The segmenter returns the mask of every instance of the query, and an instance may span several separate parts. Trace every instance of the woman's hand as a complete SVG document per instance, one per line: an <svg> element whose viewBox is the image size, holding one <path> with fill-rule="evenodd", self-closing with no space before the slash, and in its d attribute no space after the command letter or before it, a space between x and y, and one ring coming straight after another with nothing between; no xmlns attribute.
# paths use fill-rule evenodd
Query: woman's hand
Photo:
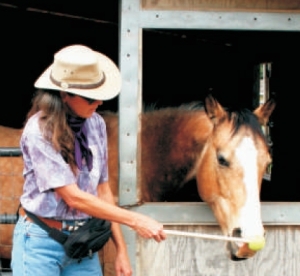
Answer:
<svg viewBox="0 0 300 276"><path fill-rule="evenodd" d="M117 253L115 262L115 266L116 276L131 276L132 274L132 270L128 255L126 251L117 250Z"/></svg>
<svg viewBox="0 0 300 276"><path fill-rule="evenodd" d="M135 219L135 223L132 227L141 237L146 238L152 238L159 242L166 239L166 235L163 230L163 225L155 220L147 216L143 215L139 213L136 213Z"/></svg>

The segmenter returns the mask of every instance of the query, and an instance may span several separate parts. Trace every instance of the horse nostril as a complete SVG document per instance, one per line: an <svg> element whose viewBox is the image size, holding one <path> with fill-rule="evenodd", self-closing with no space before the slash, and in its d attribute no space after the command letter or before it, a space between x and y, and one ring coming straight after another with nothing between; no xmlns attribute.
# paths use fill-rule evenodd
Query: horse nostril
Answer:
<svg viewBox="0 0 300 276"><path fill-rule="evenodd" d="M233 237L241 237L242 236L242 232L241 228L234 228L232 234Z"/></svg>

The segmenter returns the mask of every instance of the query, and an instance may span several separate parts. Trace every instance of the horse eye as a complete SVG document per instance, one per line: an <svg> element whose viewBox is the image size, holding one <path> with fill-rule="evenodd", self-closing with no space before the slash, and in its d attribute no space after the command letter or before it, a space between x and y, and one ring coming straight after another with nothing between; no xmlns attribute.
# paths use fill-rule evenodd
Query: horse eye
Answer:
<svg viewBox="0 0 300 276"><path fill-rule="evenodd" d="M219 165L226 167L229 167L230 164L229 161L227 161L223 155L219 154L218 153L217 158Z"/></svg>

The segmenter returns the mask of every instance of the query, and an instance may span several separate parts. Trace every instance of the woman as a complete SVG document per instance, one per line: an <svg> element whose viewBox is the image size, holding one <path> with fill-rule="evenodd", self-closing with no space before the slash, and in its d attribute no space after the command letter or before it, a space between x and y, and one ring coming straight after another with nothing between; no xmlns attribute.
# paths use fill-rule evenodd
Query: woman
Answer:
<svg viewBox="0 0 300 276"><path fill-rule="evenodd" d="M166 238L162 224L144 215L117 207L109 186L107 158L107 145L105 123L101 116L95 112L98 106L102 104L103 100L108 100L118 95L121 88L121 77L118 68L108 57L83 45L71 45L60 50L54 56L54 61L38 79L34 86L39 89L34 99L32 107L28 114L20 143L24 161L24 169L23 173L25 180L21 200L20 216L14 230L12 256L12 271L14 276L51 276L67 276L102 275L98 254L94 253L92 257L86 257L79 261L67 257L61 244L48 236L47 232L34 223L26 214L26 210L34 214L51 226L68 233L64 225L81 225L90 217L102 218L112 222L112 238L115 244L117 251L115 266L117 276L133 275L127 252L126 245L121 232L119 224L127 225L137 232L142 238L152 238L159 242Z"/></svg>

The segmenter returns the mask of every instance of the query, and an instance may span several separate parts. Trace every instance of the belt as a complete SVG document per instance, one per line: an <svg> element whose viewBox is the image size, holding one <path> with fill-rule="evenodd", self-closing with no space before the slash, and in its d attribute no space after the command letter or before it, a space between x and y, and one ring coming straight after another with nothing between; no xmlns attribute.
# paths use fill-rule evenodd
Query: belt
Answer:
<svg viewBox="0 0 300 276"><path fill-rule="evenodd" d="M37 216L39 219L50 227L53 228L55 228L61 231L63 230L70 231L74 231L84 224L87 220L83 220L65 221L66 220L61 221L52 219L45 218L43 217ZM34 223L34 221L30 218L27 215L23 207L20 207L19 210L19 215L23 217L26 217L26 220L31 222Z"/></svg>

